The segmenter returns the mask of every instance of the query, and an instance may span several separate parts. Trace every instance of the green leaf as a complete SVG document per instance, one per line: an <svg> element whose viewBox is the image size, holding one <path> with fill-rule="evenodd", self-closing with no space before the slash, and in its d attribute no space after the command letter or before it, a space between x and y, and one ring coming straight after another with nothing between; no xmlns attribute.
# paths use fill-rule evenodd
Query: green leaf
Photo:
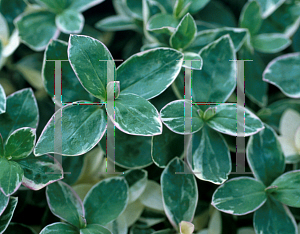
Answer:
<svg viewBox="0 0 300 234"><path fill-rule="evenodd" d="M61 13L63 10L68 8L73 1L74 0L38 0L36 1L42 5L45 5L48 9L55 13Z"/></svg>
<svg viewBox="0 0 300 234"><path fill-rule="evenodd" d="M263 125L266 127L257 134L251 136L248 142L246 152L248 162L254 175L257 179L261 181L267 186L268 186L279 176L284 172L285 166L285 159L281 147L280 143L277 138L277 135L273 129L267 125Z"/></svg>
<svg viewBox="0 0 300 234"><path fill-rule="evenodd" d="M252 35L256 34L259 30L261 26L263 20L262 19L261 7L260 6L256 0L252 1L249 1L247 2L242 10L239 21L240 21L240 27L248 29L251 35Z"/></svg>
<svg viewBox="0 0 300 234"><path fill-rule="evenodd" d="M80 229L80 234L112 234L109 230L97 224L88 224L86 228Z"/></svg>
<svg viewBox="0 0 300 234"><path fill-rule="evenodd" d="M49 208L54 215L79 228L84 227L86 224L84 217L84 208L82 202L78 196L72 188L68 185L62 181L58 181L47 186L46 191L46 196Z"/></svg>
<svg viewBox="0 0 300 234"><path fill-rule="evenodd" d="M178 134L189 134L194 133L198 131L203 127L204 123L197 111L197 108L188 101L186 100L177 100L170 103L169 103L161 109L160 114L160 118L167 127L172 131ZM192 105L191 110L192 113L190 114L191 118L191 127L190 131L185 129L186 123L185 125L186 118L185 109L185 105Z"/></svg>
<svg viewBox="0 0 300 234"><path fill-rule="evenodd" d="M36 234L36 231L35 231L30 227L26 225L18 223L10 222L9 226L7 228L4 233L5 234L17 234L21 233L24 234Z"/></svg>
<svg viewBox="0 0 300 234"><path fill-rule="evenodd" d="M6 208L2 214L1 213L0 220L0 233L3 233L5 231L9 224L13 216L15 209L17 205L18 199L18 197L10 197L9 200L8 204Z"/></svg>
<svg viewBox="0 0 300 234"><path fill-rule="evenodd" d="M211 204L216 208L221 211L229 214L238 215L244 215L252 212L258 209L266 202L267 198L265 191L264 192L265 186L261 182L254 179L250 177L240 177L229 180L217 188L213 195Z"/></svg>
<svg viewBox="0 0 300 234"><path fill-rule="evenodd" d="M131 227L129 234L153 234L154 230L155 229L147 228L143 229L145 228L139 228L139 227L135 225Z"/></svg>
<svg viewBox="0 0 300 234"><path fill-rule="evenodd" d="M1 133L0 134L0 157L4 157L4 144Z"/></svg>
<svg viewBox="0 0 300 234"><path fill-rule="evenodd" d="M78 234L78 229L75 227L67 223L57 222L58 223L53 223L49 225L48 225L44 228L43 228L39 234L52 234L61 233L74 234Z"/></svg>
<svg viewBox="0 0 300 234"><path fill-rule="evenodd" d="M250 111L242 106L229 104L222 105L218 105L214 107L216 111L215 115L206 122L208 126L217 131L227 135L236 136L240 136L240 134L243 136L248 136L253 135L260 131L264 128L262 121L254 114ZM244 112L244 117L242 122L238 122L237 117L237 107L240 112ZM244 127L244 133L239 133L237 132L237 124Z"/></svg>
<svg viewBox="0 0 300 234"><path fill-rule="evenodd" d="M152 16L147 23L146 28L148 31L156 33L162 33L170 35L172 35L175 31L178 24L179 23L177 19L173 17L173 15L159 13Z"/></svg>
<svg viewBox="0 0 300 234"><path fill-rule="evenodd" d="M263 18L267 18L270 15L286 1L284 0L255 0L260 4L262 11L262 16Z"/></svg>
<svg viewBox="0 0 300 234"><path fill-rule="evenodd" d="M64 106L53 115L45 127L38 141L34 150L34 155L39 156L48 153L56 153L67 156L75 156L84 154L93 148L100 140L105 133L106 125L106 118L104 110L96 105L71 105ZM61 121L61 146L56 149L54 148L55 126L54 117L56 121Z"/></svg>
<svg viewBox="0 0 300 234"><path fill-rule="evenodd" d="M26 127L15 130L10 136L9 136L5 145L5 152L4 154L6 158L14 160L25 158L31 153L34 147L36 138L35 129L34 129Z"/></svg>
<svg viewBox="0 0 300 234"><path fill-rule="evenodd" d="M199 54L191 52L185 52L184 55L184 65L183 63L182 67L187 68L189 68L193 70L201 70L203 65L203 61ZM188 66L186 63L187 60L191 60L191 66Z"/></svg>
<svg viewBox="0 0 300 234"><path fill-rule="evenodd" d="M106 60L113 60L112 56L106 46L101 42L93 38L87 36L83 36L71 35L69 40L68 53L68 57L71 65L76 75L85 89L94 96L102 100L106 100L107 74L115 74L115 64L112 71L107 71L108 66Z"/></svg>
<svg viewBox="0 0 300 234"><path fill-rule="evenodd" d="M114 123L117 128L123 132L133 135L150 136L157 135L161 134L162 130L162 124L159 118L159 115L155 107L149 102L143 98L137 95L133 94L123 94L121 93L119 97L115 102L115 121L112 116L109 116Z"/></svg>
<svg viewBox="0 0 300 234"><path fill-rule="evenodd" d="M203 128L203 129L193 135L192 140L192 168L195 175L199 179L211 182L215 184L221 184L228 179L228 175L230 174L231 170L231 159L229 150L227 145L222 135L215 131L206 127Z"/></svg>
<svg viewBox="0 0 300 234"><path fill-rule="evenodd" d="M188 11L193 1L191 0L176 0L174 7L174 9L173 13L176 18L180 18L184 16Z"/></svg>
<svg viewBox="0 0 300 234"><path fill-rule="evenodd" d="M114 160L116 165L129 169L138 168L142 168L151 165L153 162L151 158L151 137L147 136L141 136L129 135L119 130L119 129L115 128L115 156ZM106 138L104 137L100 142L103 150L106 151ZM126 157L123 156L126 155Z"/></svg>
<svg viewBox="0 0 300 234"><path fill-rule="evenodd" d="M252 44L255 49L260 52L265 53L277 53L285 49L291 44L291 40L286 36L284 34L274 33L270 33L268 34L260 34L256 36L252 39Z"/></svg>
<svg viewBox="0 0 300 234"><path fill-rule="evenodd" d="M73 0L71 5L67 8L70 9L75 10L81 12L85 11L86 10L103 2L105 0Z"/></svg>
<svg viewBox="0 0 300 234"><path fill-rule="evenodd" d="M178 75L180 71L183 59L183 54L180 52L173 49L167 48L158 48L145 51L135 54L129 58L117 68L117 80L120 81L120 85L121 93L124 94L132 93L140 96L146 99L150 99L156 97L168 88L174 81Z"/></svg>
<svg viewBox="0 0 300 234"><path fill-rule="evenodd" d="M125 217L123 216L125 215L121 215L115 220L106 225L105 228L106 228L114 234L127 234L128 229Z"/></svg>
<svg viewBox="0 0 300 234"><path fill-rule="evenodd" d="M271 61L266 68L263 74L263 80L274 85L280 89L285 95L291 98L300 98L300 81L298 77L300 70L299 66L300 58L300 53L293 53L289 54L286 54L278 57Z"/></svg>
<svg viewBox="0 0 300 234"><path fill-rule="evenodd" d="M164 127L161 135L154 136L152 137L151 146L151 154L153 161L157 166L162 168L166 167L169 162L176 156L180 156L182 153L184 149L184 136L182 135L177 134L171 131L166 127Z"/></svg>
<svg viewBox="0 0 300 234"><path fill-rule="evenodd" d="M82 157L63 157L62 159L62 163L65 172L72 172L69 174L64 173L64 177L62 181L68 184L69 185L74 185L77 181L80 176L80 175L83 170L84 156L80 156Z"/></svg>
<svg viewBox="0 0 300 234"><path fill-rule="evenodd" d="M0 158L0 188L5 195L8 196L16 192L20 186L21 185L24 173L22 168L21 168L19 164L13 161L8 161L8 160L4 158Z"/></svg>
<svg viewBox="0 0 300 234"><path fill-rule="evenodd" d="M204 62L203 67L201 71L197 70L193 70L192 83L193 81L192 90L192 96L194 102L225 102L229 97L236 87L236 63L228 60L236 60L236 57L233 43L229 36L230 35L225 35L203 48L199 53L202 58Z"/></svg>
<svg viewBox="0 0 300 234"><path fill-rule="evenodd" d="M183 172L185 166L183 161L176 157L168 164L161 175L161 182L163 198L163 202L166 214L173 227L177 230L179 223L183 220L191 222L194 216L195 211L198 198L198 191L196 181L192 174L176 174L176 172Z"/></svg>
<svg viewBox="0 0 300 234"><path fill-rule="evenodd" d="M197 31L196 23L195 22L192 16L189 13L185 15L178 25L175 31L170 38L170 46L176 49L183 49L190 45L191 43L194 39L196 35Z"/></svg>
<svg viewBox="0 0 300 234"><path fill-rule="evenodd" d="M156 231L151 234L174 234L175 233L174 230L170 229L165 229L157 231Z"/></svg>
<svg viewBox="0 0 300 234"><path fill-rule="evenodd" d="M210 1L211 0L192 0L192 3L189 8L189 12L192 13L192 14L197 12L204 8Z"/></svg>
<svg viewBox="0 0 300 234"><path fill-rule="evenodd" d="M55 61L46 61L48 60L68 60L67 49L68 51L68 45L66 42L58 40L52 40L48 45L45 51L44 55L42 73L45 88L49 95L54 96L54 87L55 79L54 81L55 69ZM83 87L80 82L77 78L69 62L67 61L62 61L61 66L62 71L61 74L62 102L72 102L76 101L83 100L91 101L90 95Z"/></svg>
<svg viewBox="0 0 300 234"><path fill-rule="evenodd" d="M82 31L84 24L84 18L82 14L81 13L74 10L73 10L67 9L69 10L64 10L61 14L57 15L56 16L55 21L57 26L59 30L67 34L74 33L79 33Z"/></svg>
<svg viewBox="0 0 300 234"><path fill-rule="evenodd" d="M22 184L32 190L39 190L54 182L63 178L63 171L62 167L58 161L53 157L49 155L44 155L39 157L35 157L32 153L30 156L22 160L18 160L18 164L22 167L24 172L24 176L22 182Z"/></svg>
<svg viewBox="0 0 300 234"><path fill-rule="evenodd" d="M0 218L2 214L6 208L9 202L9 196L4 195L1 190L0 193Z"/></svg>
<svg viewBox="0 0 300 234"><path fill-rule="evenodd" d="M279 234L283 233L288 234L297 234L297 228L295 220L293 216L287 207L282 204L271 197L269 197L264 205L256 211L255 210L253 221L253 225L257 233L266 233Z"/></svg>
<svg viewBox="0 0 300 234"><path fill-rule="evenodd" d="M40 51L44 50L51 39L55 39L60 34L55 24L55 14L47 11L36 11L38 12L27 13L18 17L15 22L16 27L19 32L19 36L22 42L32 49L36 51Z"/></svg>
<svg viewBox="0 0 300 234"><path fill-rule="evenodd" d="M129 186L129 196L128 203L131 203L138 199L145 189L147 184L147 179L148 173L146 170L138 169L132 169L134 170L129 170L125 172L124 176Z"/></svg>
<svg viewBox="0 0 300 234"><path fill-rule="evenodd" d="M297 171L290 171L282 175L275 180L271 185L272 186L270 192L272 196L282 203L292 207L300 207L300 202L298 198L300 194L300 188L299 190L300 180L300 172L299 170Z"/></svg>
<svg viewBox="0 0 300 234"><path fill-rule="evenodd" d="M128 185L124 178L118 177L114 177L112 178L104 179L92 187L92 188L85 197L84 201L84 205L86 214L86 219L88 224L94 224L105 225L110 222L116 219L124 210L128 202L129 192Z"/></svg>
<svg viewBox="0 0 300 234"><path fill-rule="evenodd" d="M97 22L95 25L96 28L105 31L115 31L132 30L136 29L136 26L132 19L126 16L122 15L114 15L105 18Z"/></svg>
<svg viewBox="0 0 300 234"><path fill-rule="evenodd" d="M245 42L247 33L247 29L239 28L222 27L222 28L211 29L203 30L197 33L195 38L194 40L187 49L188 51L192 51L197 53L205 46L223 36L227 34L229 34L229 35L232 40L234 47L235 51L237 52Z"/></svg>
<svg viewBox="0 0 300 234"><path fill-rule="evenodd" d="M124 1L130 12L132 17L142 21L143 19L143 10L142 1L138 0L126 0Z"/></svg>
<svg viewBox="0 0 300 234"><path fill-rule="evenodd" d="M24 127L37 128L39 118L38 109L37 103L33 92L31 88L27 88L18 91L12 94L7 97L7 105L6 112L0 115L0 132L2 135L4 141L6 141L7 137L14 131L20 128Z"/></svg>
<svg viewBox="0 0 300 234"><path fill-rule="evenodd" d="M0 84L0 114L4 113L6 110L6 95L4 90L2 86Z"/></svg>

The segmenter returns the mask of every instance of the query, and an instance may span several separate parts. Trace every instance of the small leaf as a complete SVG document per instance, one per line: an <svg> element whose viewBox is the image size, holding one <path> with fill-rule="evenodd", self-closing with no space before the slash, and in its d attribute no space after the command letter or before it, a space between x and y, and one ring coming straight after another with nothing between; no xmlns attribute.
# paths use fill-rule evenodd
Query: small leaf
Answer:
<svg viewBox="0 0 300 234"><path fill-rule="evenodd" d="M143 19L143 6L142 1L138 0L126 0L124 1L126 5L126 6L128 9L131 15L131 17L142 21Z"/></svg>
<svg viewBox="0 0 300 234"><path fill-rule="evenodd" d="M298 198L300 194L300 172L299 170L297 171L290 171L282 175L275 180L271 185L273 187L275 186L274 190L271 191L271 195L279 201L289 206L294 207L300 207L300 202Z"/></svg>
<svg viewBox="0 0 300 234"><path fill-rule="evenodd" d="M124 210L128 202L129 192L128 185L124 178L116 177L104 179L92 187L92 188L85 197L84 202L83 201L86 214L86 219L88 224L94 224L105 225L110 222L116 219Z"/></svg>
<svg viewBox="0 0 300 234"><path fill-rule="evenodd" d="M183 57L182 53L173 49L167 48L158 48L145 51L135 54L129 58L117 68L117 79L120 83L121 93L124 94L130 93L138 95L146 99L150 99L157 96L167 89L174 81L179 73L181 68Z"/></svg>
<svg viewBox="0 0 300 234"><path fill-rule="evenodd" d="M82 12L86 10L103 2L105 0L73 0L71 5L70 5L68 9L76 10L77 11Z"/></svg>
<svg viewBox="0 0 300 234"><path fill-rule="evenodd" d="M246 151L247 159L252 171L257 179L263 182L267 187L279 176L284 172L285 165L285 161L281 147L276 134L272 128L265 124L265 128L257 134L251 136L248 142Z"/></svg>
<svg viewBox="0 0 300 234"><path fill-rule="evenodd" d="M264 128L263 124L259 118L254 114L247 109L241 106L231 105L218 105L214 107L216 108L216 112L214 116L207 121L207 125L213 129L219 132L233 136L240 136L240 134L244 136L248 136L253 135L260 131ZM237 115L237 108L242 114L244 111L244 117L242 122L238 122ZM243 133L239 133L237 131L237 125L240 125L244 129L245 129Z"/></svg>
<svg viewBox="0 0 300 234"><path fill-rule="evenodd" d="M74 105L70 104L57 111L51 118L45 127L38 141L34 150L34 153L37 157L47 153L56 153L68 156L76 156L84 154L93 148L100 140L105 133L106 125L106 118L104 110L96 105ZM61 127L60 136L55 136L61 138L61 145L54 149L55 121L61 121Z"/></svg>
<svg viewBox="0 0 300 234"><path fill-rule="evenodd" d="M257 1L260 5L262 9L262 14L263 18L267 18L270 15L278 8L284 3L284 0L257 0Z"/></svg>
<svg viewBox="0 0 300 234"><path fill-rule="evenodd" d="M123 132L133 135L150 136L157 135L161 134L162 130L162 124L159 118L159 115L155 107L149 102L143 98L137 95L133 94L123 94L121 93L119 97L115 102L115 120L113 120L113 116L109 116L114 123L117 128Z"/></svg>
<svg viewBox="0 0 300 234"><path fill-rule="evenodd" d="M25 158L31 153L33 149L35 144L36 136L35 129L25 127L19 129L15 131L9 136L5 145L5 157L9 159L16 160L20 159Z"/></svg>
<svg viewBox="0 0 300 234"><path fill-rule="evenodd" d="M247 2L242 10L239 21L240 21L240 27L248 29L251 35L252 35L256 34L259 30L261 26L262 22L261 8L257 1L255 0L253 1L251 1Z"/></svg>
<svg viewBox="0 0 300 234"><path fill-rule="evenodd" d="M57 222L58 223L53 223L49 225L48 225L44 228L43 228L39 234L52 234L61 233L74 234L78 234L78 229L75 227L67 223Z"/></svg>
<svg viewBox="0 0 300 234"><path fill-rule="evenodd" d="M6 97L5 92L2 86L0 84L0 114L4 113L6 110Z"/></svg>
<svg viewBox="0 0 300 234"><path fill-rule="evenodd" d="M196 177L202 180L209 181L215 184L221 184L228 179L228 176L231 171L231 159L229 150L225 141L221 134L209 128L205 127L203 129L196 133L192 137L192 162L188 162L193 165L192 166L193 171Z"/></svg>
<svg viewBox="0 0 300 234"><path fill-rule="evenodd" d="M85 89L94 96L102 100L106 100L107 74L115 74L115 65L113 65L113 71L108 71L107 60L113 60L112 56L106 46L101 42L93 38L87 36L75 35L71 35L69 39L68 53L68 57L71 65L76 75Z"/></svg>
<svg viewBox="0 0 300 234"><path fill-rule="evenodd" d="M6 141L7 137L14 131L20 128L25 127L37 128L39 118L38 109L37 103L33 92L31 88L23 89L16 92L12 94L7 97L7 105L6 112L0 115L0 132L2 135L3 141Z"/></svg>
<svg viewBox="0 0 300 234"><path fill-rule="evenodd" d="M13 161L8 161L8 160L4 158L0 158L0 188L5 195L8 196L16 192L20 186L23 178L24 173L22 168L21 168L19 164Z"/></svg>
<svg viewBox="0 0 300 234"><path fill-rule="evenodd" d="M250 177L240 177L229 180L217 188L213 195L212 200L212 205L221 211L229 214L238 215L244 215L252 212L256 210L262 206L266 201L267 197L265 191L264 192L265 187L262 183Z"/></svg>
<svg viewBox="0 0 300 234"><path fill-rule="evenodd" d="M84 24L84 19L83 15L79 12L73 10L67 9L69 10L64 10L62 13L56 16L55 21L58 28L58 29L67 34L74 33L79 33L82 31Z"/></svg>
<svg viewBox="0 0 300 234"><path fill-rule="evenodd" d="M42 5L45 5L48 9L56 13L60 13L61 12L65 9L67 9L70 5L72 1L73 0L63 0L65 1L57 0L38 0L36 1Z"/></svg>
<svg viewBox="0 0 300 234"><path fill-rule="evenodd" d="M146 28L148 31L156 33L162 33L170 35L172 35L175 31L178 24L178 20L171 15L167 14L159 13L152 16L147 23Z"/></svg>
<svg viewBox="0 0 300 234"><path fill-rule="evenodd" d="M285 49L291 44L291 40L286 36L284 34L274 33L270 33L268 34L260 34L256 36L252 39L252 44L254 48L260 52L265 53L277 53Z"/></svg>
<svg viewBox="0 0 300 234"><path fill-rule="evenodd" d="M19 16L15 21L16 28L18 29L20 38L22 42L32 49L36 51L40 51L44 50L51 39L55 39L60 34L55 24L55 14L48 11L36 11L38 12L27 13Z"/></svg>
<svg viewBox="0 0 300 234"><path fill-rule="evenodd" d="M87 228L80 229L80 234L92 234L90 233L97 234L112 234L109 230L105 228L100 225L96 224L89 224L85 227Z"/></svg>
<svg viewBox="0 0 300 234"><path fill-rule="evenodd" d="M271 197L269 197L264 205L256 211L255 210L253 221L253 225L257 233L266 233L279 234L283 233L288 234L293 234L297 233L297 228L295 220L293 216L287 207L282 204Z"/></svg>
<svg viewBox="0 0 300 234"><path fill-rule="evenodd" d="M300 71L299 65L300 61L300 53L292 53L290 54L286 54L278 57L271 61L266 68L263 74L263 80L274 85L280 89L285 95L291 98L300 98L300 80L298 79L298 75Z"/></svg>
<svg viewBox="0 0 300 234"><path fill-rule="evenodd" d="M12 218L16 207L18 202L18 197L10 197L9 200L8 204L6 208L2 214L1 213L0 220L0 233L3 233L5 231L9 224Z"/></svg>
<svg viewBox="0 0 300 234"><path fill-rule="evenodd" d="M194 39L196 35L197 31L197 27L195 22L192 16L189 13L185 15L178 25L175 32L174 32L170 38L170 44L173 48L178 49L183 49L190 45L191 43Z"/></svg>
<svg viewBox="0 0 300 234"><path fill-rule="evenodd" d="M161 182L163 198L163 202L166 215L174 228L177 229L180 222L183 220L191 222L194 216L197 202L198 200L198 193L196 180L192 174L176 174L176 172L183 172L185 166L183 161L176 157L170 162L161 175Z"/></svg>
<svg viewBox="0 0 300 234"><path fill-rule="evenodd" d="M9 196L4 195L1 190L0 193L0 218L2 214L6 208L9 202Z"/></svg>
<svg viewBox="0 0 300 234"><path fill-rule="evenodd" d="M160 211L164 211L164 208L162 198L162 193L161 186L156 182L152 180L148 180L147 183L145 190L139 198L139 199L144 206L149 208L152 209Z"/></svg>
<svg viewBox="0 0 300 234"><path fill-rule="evenodd" d="M35 157L32 153L30 156L22 160L18 160L18 164L23 168L24 172L24 176L22 182L22 184L30 189L35 190L39 190L52 183L63 178L63 171L62 167L57 160L53 157L48 155L44 155L39 157Z"/></svg>
<svg viewBox="0 0 300 234"><path fill-rule="evenodd" d="M105 31L115 31L132 30L136 29L136 26L132 19L126 16L122 15L114 15L105 18L97 22L95 25L96 28Z"/></svg>
<svg viewBox="0 0 300 234"><path fill-rule="evenodd" d="M72 188L68 185L62 181L58 181L47 186L46 192L46 196L49 207L52 213L56 216L79 228L84 227L86 224L84 217L84 210L82 202L78 196Z"/></svg>
<svg viewBox="0 0 300 234"><path fill-rule="evenodd" d="M192 223L184 221L181 221L179 225L180 225L180 233L183 234L192 234L194 230L194 225Z"/></svg>
<svg viewBox="0 0 300 234"><path fill-rule="evenodd" d="M197 112L197 108L188 101L186 100L177 100L170 103L169 103L161 109L160 113L160 117L164 124L172 131L178 134L189 134L194 133L198 131L203 127L204 123L202 119L200 117ZM186 113L185 112L185 106L188 105L192 105L191 110L192 113L190 114L191 118L191 129L186 129L186 125L185 122L187 117L184 117L188 114Z"/></svg>

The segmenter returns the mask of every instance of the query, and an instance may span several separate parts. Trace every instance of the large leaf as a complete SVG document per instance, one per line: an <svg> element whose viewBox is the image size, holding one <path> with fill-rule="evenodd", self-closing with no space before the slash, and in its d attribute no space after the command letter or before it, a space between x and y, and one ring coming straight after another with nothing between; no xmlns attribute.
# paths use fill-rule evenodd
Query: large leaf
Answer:
<svg viewBox="0 0 300 234"><path fill-rule="evenodd" d="M1 190L0 193L0 218L3 212L6 208L9 202L9 196L4 195L2 192Z"/></svg>
<svg viewBox="0 0 300 234"><path fill-rule="evenodd" d="M50 209L53 214L58 217L79 228L83 227L86 225L84 217L84 208L82 202L78 196L72 188L68 185L62 181L58 181L47 186L46 193L47 201Z"/></svg>
<svg viewBox="0 0 300 234"><path fill-rule="evenodd" d="M71 35L69 39L68 56L71 65L76 75L85 89L90 93L96 97L102 100L106 100L106 96L107 76L110 74L115 74L115 66L113 62L113 71L108 71L109 66L107 60L113 60L112 56L106 46L101 42L93 38L87 36L83 36Z"/></svg>
<svg viewBox="0 0 300 234"><path fill-rule="evenodd" d="M204 123L202 119L199 115L197 111L198 109L188 101L186 100L177 100L168 104L160 110L160 117L164 124L172 131L179 134L189 134L194 133L198 131L203 127ZM187 117L186 118L187 113L185 113L185 106L188 105L192 105L191 110L192 113L190 113L191 129L187 130L185 126L186 126L185 122Z"/></svg>
<svg viewBox="0 0 300 234"><path fill-rule="evenodd" d="M259 30L261 26L262 22L261 8L257 1L250 1L246 3L241 13L240 18L240 27L245 28L247 28L252 35L256 34Z"/></svg>
<svg viewBox="0 0 300 234"><path fill-rule="evenodd" d="M21 168L19 164L13 161L8 161L8 160L4 158L0 158L0 188L5 195L8 196L16 192L20 186L23 178L24 173L22 168Z"/></svg>
<svg viewBox="0 0 300 234"><path fill-rule="evenodd" d="M0 84L0 114L4 113L6 110L6 97L5 92L2 86Z"/></svg>
<svg viewBox="0 0 300 234"><path fill-rule="evenodd" d="M170 35L174 33L178 24L178 20L173 16L168 14L159 13L152 16L147 23L146 28L149 31L156 33L164 33Z"/></svg>
<svg viewBox="0 0 300 234"><path fill-rule="evenodd" d="M38 234L52 234L61 233L74 234L78 234L78 229L75 227L67 223L57 222L58 223L53 223L49 225L42 229L40 233Z"/></svg>
<svg viewBox="0 0 300 234"><path fill-rule="evenodd" d="M281 51L285 49L291 44L291 40L286 36L284 34L274 33L271 33L267 34L260 34L254 37L253 36L252 43L253 47L260 52L265 53L276 53Z"/></svg>
<svg viewBox="0 0 300 234"><path fill-rule="evenodd" d="M267 18L270 15L279 7L283 4L285 0L257 0L257 1L260 5L262 9L262 14L263 18Z"/></svg>
<svg viewBox="0 0 300 234"><path fill-rule="evenodd" d="M248 142L246 151L247 159L252 171L257 179L261 180L267 187L279 176L284 172L285 165L285 161L283 153L281 148L280 143L277 138L277 135L273 129L267 125L265 125L265 128L257 134L251 136Z"/></svg>
<svg viewBox="0 0 300 234"><path fill-rule="evenodd" d="M215 184L221 184L228 179L228 176L231 171L231 159L229 150L227 145L222 135L215 131L206 127L205 126L202 130L192 135L192 168L195 173L196 177L202 180L209 181Z"/></svg>
<svg viewBox="0 0 300 234"><path fill-rule="evenodd" d="M234 47L229 35L226 35L204 47L200 52L200 55L204 62L202 70L194 70L192 77L192 97L194 102L225 102L229 97L234 90L236 86L236 63L228 60L235 60L236 58Z"/></svg>
<svg viewBox="0 0 300 234"><path fill-rule="evenodd" d="M55 14L48 11L36 11L38 12L27 13L21 16L16 19L15 24L19 32L19 36L22 42L24 43L32 49L36 51L40 51L44 50L51 39L55 39L59 34L59 32L55 24Z"/></svg>
<svg viewBox="0 0 300 234"><path fill-rule="evenodd" d="M154 106L149 102L143 98L137 95L133 94L121 94L115 101L115 121L113 116L109 116L114 123L117 128L123 132L133 135L150 136L157 135L161 134L162 130L162 124L159 118L159 114Z"/></svg>
<svg viewBox="0 0 300 234"><path fill-rule="evenodd" d="M103 2L105 0L73 0L71 6L70 4L69 9L78 10L76 11L82 12L90 8Z"/></svg>
<svg viewBox="0 0 300 234"><path fill-rule="evenodd" d="M282 175L275 180L271 185L270 189L271 195L281 202L289 206L296 207L300 207L300 202L298 198L300 194L300 188L299 190L300 180L300 171L298 170L296 171L290 171Z"/></svg>
<svg viewBox="0 0 300 234"><path fill-rule="evenodd" d="M237 105L218 105L214 107L215 109L215 114L206 122L208 126L219 132L233 136L239 136L242 134L242 136L249 136L255 134L260 131L264 128L263 124L259 118L254 114L247 109L241 106ZM238 123L237 116L237 107L241 112L245 112L243 121ZM246 130L243 133L238 133L237 130L237 124Z"/></svg>
<svg viewBox="0 0 300 234"><path fill-rule="evenodd" d="M180 71L183 59L183 54L180 52L173 49L167 48L158 48L141 52L134 55L127 59L122 65L118 67L117 72L117 80L120 81L120 88L122 94L132 93L140 96L146 99L150 99L157 96L167 89L173 82L176 78Z"/></svg>
<svg viewBox="0 0 300 234"><path fill-rule="evenodd" d="M246 40L247 30L248 29L238 28L223 27L221 28L203 30L197 33L197 34L194 40L187 49L188 51L192 51L197 53L204 47L210 43L227 34L229 34L229 35L232 40L234 47L235 51L238 51Z"/></svg>
<svg viewBox="0 0 300 234"><path fill-rule="evenodd" d="M7 97L7 105L6 112L0 115L0 132L2 136L4 141L6 141L7 137L14 131L20 128L25 127L37 128L38 120L39 119L37 103L33 93L32 89L23 89L16 92L12 94Z"/></svg>
<svg viewBox="0 0 300 234"><path fill-rule="evenodd" d="M151 146L151 155L154 162L158 167L162 167L162 168L166 167L169 162L170 161L175 157L181 155L184 149L184 136L182 135L177 134L169 130L168 128L164 127L161 135L155 136L152 137Z"/></svg>
<svg viewBox="0 0 300 234"><path fill-rule="evenodd" d="M178 49L183 49L190 45L194 38L195 38L197 31L197 27L195 22L192 16L189 13L185 15L178 25L175 31L170 38L170 44L173 48Z"/></svg>
<svg viewBox="0 0 300 234"><path fill-rule="evenodd" d="M128 185L124 178L117 177L113 177L101 181L92 187L92 188L85 197L84 202L84 206L86 214L86 219L88 224L94 224L105 225L110 222L116 219L124 210L128 202L129 192Z"/></svg>
<svg viewBox="0 0 300 234"><path fill-rule="evenodd" d="M73 10L67 9L69 10L64 10L62 13L56 16L55 21L58 28L58 29L67 34L74 33L79 33L82 31L84 24L84 19L83 15L79 12Z"/></svg>
<svg viewBox="0 0 300 234"><path fill-rule="evenodd" d="M238 215L244 215L252 212L256 210L264 204L267 198L265 191L265 186L261 182L254 179L250 177L239 177L230 180L225 183L219 187L214 193L212 199L212 205L221 211L229 214Z"/></svg>
<svg viewBox="0 0 300 234"><path fill-rule="evenodd" d="M5 157L9 159L16 160L24 158L28 156L32 151L34 147L36 138L35 129L25 127L19 129L15 131L9 136L5 145Z"/></svg>
<svg viewBox="0 0 300 234"><path fill-rule="evenodd" d="M270 197L269 197L264 205L260 208L254 213L253 223L256 233L266 233L279 234L283 233L288 234L297 234L297 228L295 220L293 216L287 207L281 204L281 203Z"/></svg>
<svg viewBox="0 0 300 234"><path fill-rule="evenodd" d="M96 23L95 26L98 29L108 31L120 31L125 30L136 29L136 25L134 23L132 19L126 16L120 15L114 15L105 18Z"/></svg>
<svg viewBox="0 0 300 234"><path fill-rule="evenodd" d="M96 105L74 105L70 104L57 111L51 118L45 127L38 141L34 150L34 155L39 156L48 153L57 153L62 155L73 156L81 155L92 149L100 140L105 133L106 125L106 118L104 110ZM55 127L54 116L56 121L61 121L61 136L55 136ZM55 138L61 139L61 146L56 149L54 147Z"/></svg>
<svg viewBox="0 0 300 234"><path fill-rule="evenodd" d="M18 199L18 197L10 197L9 200L9 202L6 208L0 217L0 233L3 233L5 231L9 224L13 216L15 209L17 205Z"/></svg>
<svg viewBox="0 0 300 234"><path fill-rule="evenodd" d="M129 203L133 202L137 199L138 199L140 195L144 192L145 189L147 184L147 179L148 173L146 170L136 169L132 169L134 170L129 170L125 172L124 176L129 186L129 197L128 201Z"/></svg>
<svg viewBox="0 0 300 234"><path fill-rule="evenodd" d="M97 224L90 224L85 227L86 228L80 229L80 234L112 234L109 230Z"/></svg>
<svg viewBox="0 0 300 234"><path fill-rule="evenodd" d="M161 184L162 188L163 202L166 214L169 220L175 229L179 229L178 228L179 223L183 220L191 222L194 216L195 211L198 198L198 191L196 181L193 174L176 174L184 171L185 166L183 161L176 157L168 164L161 175Z"/></svg>
<svg viewBox="0 0 300 234"><path fill-rule="evenodd" d="M42 75L45 88L49 95L54 96L55 70L55 61L46 61L49 60L68 60L67 50L69 45L66 42L58 40L52 40L48 45L45 51L44 56L42 72ZM90 101L90 96L88 92L84 89L80 83L71 67L70 63L67 61L61 61L61 71L62 69L61 76L62 102L72 102L81 100L85 100Z"/></svg>
<svg viewBox="0 0 300 234"><path fill-rule="evenodd" d="M300 82L299 75L300 69L299 65L300 61L300 53L293 53L289 54L286 54L278 57L271 61L266 68L263 74L263 80L272 84L276 86L286 95L291 98L300 98Z"/></svg>
<svg viewBox="0 0 300 234"><path fill-rule="evenodd" d="M41 157L35 157L32 153L30 156L22 160L18 160L18 164L22 167L24 172L24 176L22 182L22 184L30 189L35 190L39 190L54 182L63 178L63 171L62 167L56 159L51 156L47 155L39 156Z"/></svg>

